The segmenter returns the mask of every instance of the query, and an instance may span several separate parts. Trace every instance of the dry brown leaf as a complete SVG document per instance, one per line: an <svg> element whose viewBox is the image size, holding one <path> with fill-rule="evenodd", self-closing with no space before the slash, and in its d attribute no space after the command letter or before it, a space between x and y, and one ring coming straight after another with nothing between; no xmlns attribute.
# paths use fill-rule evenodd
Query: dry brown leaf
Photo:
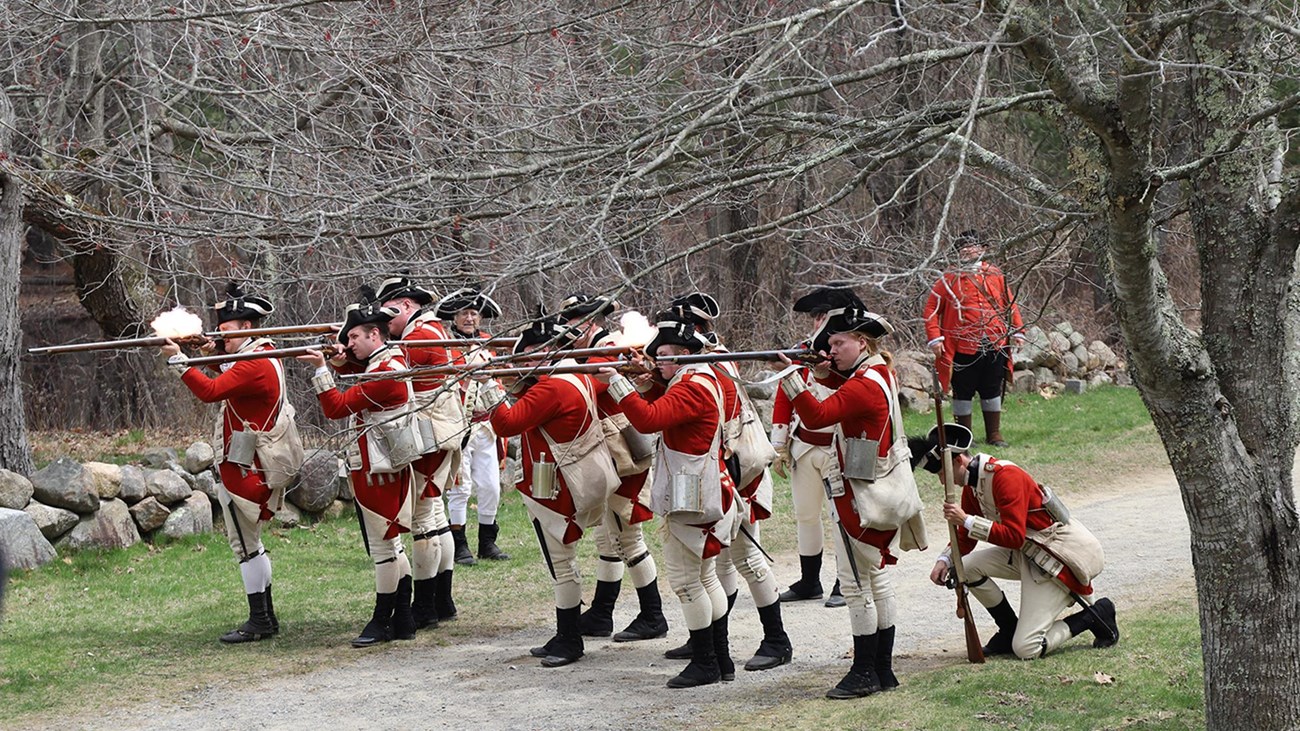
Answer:
<svg viewBox="0 0 1300 731"><path fill-rule="evenodd" d="M1057 676L1057 680L1063 685L1070 685L1074 683L1074 679L1067 676Z"/></svg>
<svg viewBox="0 0 1300 731"><path fill-rule="evenodd" d="M1094 675L1095 682L1101 685L1109 685L1114 683L1114 678L1111 676L1097 670Z"/></svg>

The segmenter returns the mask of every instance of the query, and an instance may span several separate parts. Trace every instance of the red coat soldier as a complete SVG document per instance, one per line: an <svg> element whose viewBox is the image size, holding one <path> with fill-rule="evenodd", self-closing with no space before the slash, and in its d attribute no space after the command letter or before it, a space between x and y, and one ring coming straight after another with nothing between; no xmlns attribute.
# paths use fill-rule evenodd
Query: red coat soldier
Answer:
<svg viewBox="0 0 1300 731"><path fill-rule="evenodd" d="M331 419L351 418L354 441L348 446L347 465L367 551L375 565L376 602L372 617L351 645L366 648L393 639L412 639L416 629L411 610L412 585L410 564L400 535L412 531L411 485L412 475L411 463L417 456L418 432L408 408L413 396L410 384L403 380L366 380L343 391L338 389L322 354L314 351L298 358L317 366L312 383L325 416ZM363 288L361 301L348 307L335 352L349 356L350 364L336 358L331 364L343 370L383 373L407 370L400 347L388 343L387 325L398 313L379 304L370 288Z"/></svg>
<svg viewBox="0 0 1300 731"><path fill-rule="evenodd" d="M620 486L607 499L602 521L592 532L598 552L595 593L589 607L581 616L582 634L586 636L612 636L615 643L653 639L666 635L668 629L657 582L657 565L644 540L642 524L654 515L641 500L651 461L650 437L638 433L628 434L632 428L617 403L606 392L606 385L597 381L598 394L597 406L603 427L608 424L606 440L611 452L625 455L626 466L619 470ZM614 337L606 328L606 318L617 305L612 299L575 293L561 304L560 316L582 333L573 345L577 348L614 347ZM625 629L617 633L613 632L613 613L625 571L630 575L638 597L640 612ZM581 359L590 363L612 361L615 357L602 355Z"/></svg>
<svg viewBox="0 0 1300 731"><path fill-rule="evenodd" d="M415 479L413 509L412 543L413 613L418 629L436 626L439 620L452 620L457 614L452 594L454 545L442 497L453 485L459 472L461 441L468 428L457 383L442 376L432 375L411 379L418 419L424 433L432 437L425 452L412 464ZM385 306L398 312L387 324L389 336L396 341L443 340L450 338L432 306L434 293L412 283L406 276L395 276L382 282L375 295ZM443 347L403 347L403 355L409 368L446 366L453 362L452 352Z"/></svg>
<svg viewBox="0 0 1300 731"><path fill-rule="evenodd" d="M718 654L727 652L727 596L717 578L716 559L733 540L738 505L731 477L722 459L723 398L718 375L706 365L679 366L666 362L657 366L658 375L668 382L665 390L640 395L631 382L611 369L602 372L601 379L608 379L610 396L617 401L633 427L643 433L662 432L651 481L651 509L666 520L664 554L669 583L681 602L684 620L690 633L691 661L681 673L668 681L669 688L684 688L718 682L723 676ZM658 357L699 352L709 341L690 323L679 321L661 321L647 351Z"/></svg>
<svg viewBox="0 0 1300 731"><path fill-rule="evenodd" d="M886 567L897 562L894 550L925 548L925 533L896 395L898 387L886 354L880 351L878 340L893 331L887 320L856 305L831 309L813 341L814 350L829 351L833 366L848 376L832 395L819 402L799 373L790 373L780 383L805 426L813 428L835 427L834 446L838 470L824 482L830 509L839 527L835 537L839 578L849 611L854 647L854 662L845 677L826 694L829 699L845 699L868 695L898 685L891 666L897 613L895 593ZM885 495L900 496L913 506L881 504ZM877 514L894 516L882 520Z"/></svg>
<svg viewBox="0 0 1300 731"><path fill-rule="evenodd" d="M514 391L521 393L513 405L501 403L491 410L490 420L497 433L505 437L520 436L521 471L515 487L522 494L555 587L556 633L546 644L531 651L547 667L559 667L576 661L585 653L580 626L581 587L577 563L577 543L586 528L600 521L606 497L618 484L618 478L605 445L596 405L597 394L593 377L583 374L528 377L516 383ZM540 318L521 334L515 353L559 350L571 346L580 333L555 316ZM575 362L561 359L560 364Z"/></svg>
<svg viewBox="0 0 1300 731"><path fill-rule="evenodd" d="M739 500L735 540L719 556L716 570L728 602L728 611L721 621L726 626L738 595L738 579L743 577L751 592L765 634L753 657L743 666L750 671L768 670L790 662L793 652L792 645L784 628L777 584L760 544L761 521L771 516L773 488L768 466L775 455L770 449L757 414L746 392L736 386L740 378L734 363L723 362L711 365L722 391L724 406L723 444L725 457ZM727 352L713 324L722 311L716 299L704 292L694 292L673 300L663 318L668 317L690 322L709 343L702 352ZM724 677L735 671L729 655L719 644L718 661ZM745 429L757 429L752 439L746 440ZM684 656L685 648L679 648L668 655Z"/></svg>
<svg viewBox="0 0 1300 731"><path fill-rule="evenodd" d="M1094 636L1093 647L1109 647L1120 639L1113 604L1108 598L1094 599L1093 578L1104 568L1104 556L1100 543L1052 494L1018 465L986 455L968 453L974 437L962 425L946 424L944 434L953 454L953 473L962 490L960 504L944 504L944 519L956 526L968 590L989 612L999 628L983 650L989 656L1013 654L1022 659L1035 659L1055 650L1068 639L1089 630ZM932 429L925 444L913 449L914 454L924 451L925 469L938 474L940 470L937 429ZM1019 617L994 579L1020 581ZM930 572L932 582L944 585L951 567L951 545ZM1082 605L1082 611L1057 619L1073 602ZM989 545L977 549L980 541Z"/></svg>
<svg viewBox="0 0 1300 731"><path fill-rule="evenodd" d="M284 481L268 475L256 450L258 437L279 427L282 432L293 428L294 410L287 400L282 365L273 358L246 360L221 366L214 377L187 365L178 345L170 343L161 350L186 386L204 403L222 403L214 443L221 482L217 494L229 541L239 565L249 607L249 619L241 626L221 636L222 643L241 643L265 639L278 633L279 625L272 600L272 564L261 539L261 528L283 504ZM227 290L227 298L212 306L221 332L251 329L274 310L271 302L260 296L248 295L232 283ZM220 339L220 347L228 354L274 349L274 344L268 339L233 337Z"/></svg>

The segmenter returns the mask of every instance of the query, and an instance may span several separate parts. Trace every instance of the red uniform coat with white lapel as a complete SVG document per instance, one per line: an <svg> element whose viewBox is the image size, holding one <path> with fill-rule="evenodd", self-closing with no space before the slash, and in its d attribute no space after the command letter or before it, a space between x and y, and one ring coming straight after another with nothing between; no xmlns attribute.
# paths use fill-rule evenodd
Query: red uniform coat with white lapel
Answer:
<svg viewBox="0 0 1300 731"><path fill-rule="evenodd" d="M401 336L401 341L420 340L436 340L449 339L441 322L431 312L412 316ZM410 368L445 366L453 363L452 354L444 347L426 347L412 348L402 347L405 361ZM423 498L441 497L441 491L432 478L447 457L447 452L439 450L422 456L412 464L416 471L426 477L419 496ZM441 387L445 380L445 376L429 375L412 379L412 386L417 395L435 390Z"/></svg>
<svg viewBox="0 0 1300 731"><path fill-rule="evenodd" d="M949 388L954 354L977 354L983 339L998 347L1008 346L1008 336L1012 329L1019 330L1023 325L1021 316L1000 269L991 263L980 261L973 268L947 272L933 286L923 310L927 341L943 337L943 356L936 362L943 389Z"/></svg>
<svg viewBox="0 0 1300 731"><path fill-rule="evenodd" d="M222 430L223 454L228 450L231 433L245 430L245 422L252 430L265 431L273 427L279 415L279 405L282 399L280 380L275 364L269 359L236 361L213 378L196 368L188 368L181 377L181 381L204 403L225 402ZM260 520L269 520L274 514L267 506L272 493L259 469L246 470L238 465L223 461L218 467L222 483L231 494L261 506ZM265 341L251 350L269 350L275 347L271 342Z"/></svg>
<svg viewBox="0 0 1300 731"><path fill-rule="evenodd" d="M984 457L983 468L993 467L993 474L991 483L993 500L998 510L998 516L985 515L974 487L967 485L962 489L961 504L964 512L993 520L988 541L995 545L1017 551L1024 545L1028 529L1040 531L1051 526L1056 520L1043 509L1041 491L1036 480L1020 467L991 457ZM1072 591L1085 596L1092 593L1091 586L1078 581L1067 567L1062 569L1057 578ZM977 541L970 536L964 526L958 526L958 546L963 556L976 549Z"/></svg>
<svg viewBox="0 0 1300 731"><path fill-rule="evenodd" d="M562 473L557 470L555 498L540 500L532 497L532 464L546 453L545 461L557 461L550 445L542 433L542 427L555 443L562 444L572 441L591 428L601 428L590 416L585 398L574 385L562 379L540 376L513 405L501 404L492 413L490 421L497 434L503 437L520 436L521 476L515 487L538 505L564 517L566 521L563 543L576 542L583 534L582 528L576 521L576 508ZM590 389L592 378L587 375L578 375Z"/></svg>
<svg viewBox="0 0 1300 731"><path fill-rule="evenodd" d="M620 477L620 485L615 494L628 499L632 504L631 524L645 522L653 517L652 511L638 500L650 473L648 468L638 473ZM597 380L594 384L597 396L596 404L599 415L603 418L623 413L620 404L607 394L608 385ZM585 363L596 363L613 362L618 359L613 356L601 355L580 359ZM592 339L593 347L613 346L613 342L606 337L604 331Z"/></svg>
<svg viewBox="0 0 1300 731"><path fill-rule="evenodd" d="M355 414L354 424L360 432L358 442L362 468L350 470L350 479L357 502L363 507L389 521L388 529L383 538L387 540L410 530L410 526L401 524L400 519L407 502L411 479L410 469L387 475L369 475L368 435L364 431L361 415L369 412L386 411L399 407L408 402L408 384L402 380L393 379L361 382L351 386L345 392L335 388L317 395L326 418L339 419ZM399 371L407 367L399 349L393 346L386 346L372 354L364 370L368 373Z"/></svg>
<svg viewBox="0 0 1300 731"><path fill-rule="evenodd" d="M701 382L706 379L712 381L714 389L720 389L717 376L697 373L683 378L659 394L632 394L620 401L623 412L636 429L644 433L660 432L665 447L685 454L702 455L708 452L720 427L717 403L712 393ZM718 467L722 482L722 508L724 513L731 509L733 498L731 477L720 457ZM719 554L724 545L709 531L702 555L706 559ZM692 525L708 532L715 522Z"/></svg>
<svg viewBox="0 0 1300 731"><path fill-rule="evenodd" d="M804 424L812 428L823 428L839 423L846 437L866 437L872 439L880 438L879 458L887 456L895 438L889 418L890 408L884 391L858 370L824 401L820 401L810 392L804 391L794 399L793 406ZM853 501L853 493L845 481L845 494L833 499L840 523L851 537L880 549L886 565L898 562L888 549L897 530L884 531L861 527L861 520ZM887 366L882 363L870 366L889 382L893 378ZM837 447L837 460L843 469L843 455Z"/></svg>

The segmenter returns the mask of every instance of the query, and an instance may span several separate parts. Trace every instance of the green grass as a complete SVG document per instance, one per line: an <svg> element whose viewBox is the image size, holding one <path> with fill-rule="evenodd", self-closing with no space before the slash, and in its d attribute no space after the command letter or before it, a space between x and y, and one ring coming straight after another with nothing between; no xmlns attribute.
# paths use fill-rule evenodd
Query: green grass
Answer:
<svg viewBox="0 0 1300 731"><path fill-rule="evenodd" d="M223 647L215 638L247 617L238 571L224 536L209 535L155 547L142 545L120 551L80 553L64 557L42 569L13 575L0 628L0 726L30 726L102 707L146 702L227 678L267 679L358 659L364 655L346 646L369 617L373 599L373 570L362 546L354 517L294 529L274 528L265 539L274 561L277 612L283 623L282 635L273 641L238 647ZM1083 490L1092 486L1088 479L1067 480L1071 474L1095 478L1098 465L1145 465L1164 458L1136 391L1131 389L1107 388L1076 397L1011 397L1004 432L1014 445L997 453L1018 461L1042 480ZM513 560L457 568L455 588L462 619L416 639L414 644L435 646L466 637L485 637L553 621L553 596L532 528L517 492L507 488L502 499L500 544ZM763 544L780 559L774 573L782 584L796 578L795 539L788 485L777 482L774 519L763 524ZM942 696L950 682L962 691L981 687L981 678L998 679L988 688L1017 687L1017 679L1079 674L1069 668L1034 674L1018 663L996 663L983 675L966 677L967 668L951 669L952 681L937 681L929 692ZM1169 684L1152 675L1098 666L1120 679L1115 687L1093 689L1081 682L1062 690L1067 694L1111 693L1117 688ZM582 541L579 549L589 597L595 560L592 541ZM924 433L933 422L933 415L907 415L908 433ZM1082 652L1051 659L1042 668L1112 655ZM1011 713L985 690L973 696L992 713ZM917 472L928 502L938 498L937 480ZM925 681L909 677L906 693L890 694L899 699L921 692ZM794 695L799 702L832 678L820 678ZM1197 657L1195 626L1180 627L1189 637L1188 657ZM77 434L50 447L88 443L91 437ZM934 720L903 728L957 728ZM852 711L884 702L845 705L846 718L858 719ZM652 528L646 538L657 554L660 538ZM917 719L938 719L929 709Z"/></svg>
<svg viewBox="0 0 1300 731"><path fill-rule="evenodd" d="M1066 494L1086 490L1098 480L1114 479L1107 475L1136 474L1166 468L1168 460L1148 414L1136 389L1108 386L1088 391L1082 395L1061 395L1047 400L1037 395L1009 394L1004 401L1002 432L1010 447L996 448L983 443L983 416L977 413L974 418L975 450L1008 459L1025 468L1041 482L1049 484ZM903 417L908 435L925 435L935 424L935 415L906 412ZM926 498L938 496L937 480L918 470L918 481ZM945 402L945 419L951 423L950 402Z"/></svg>
<svg viewBox="0 0 1300 731"><path fill-rule="evenodd" d="M806 675L782 692L780 704L761 710L730 709L715 728L848 729L1168 729L1204 728L1203 677L1196 609L1192 601L1170 601L1162 605L1124 613L1121 617L1122 639L1116 647L1096 651L1080 639L1044 659L1027 662L995 657L983 665L968 665L955 653L941 669L913 671L907 657L899 663L901 688L865 699L833 702L820 697L839 677Z"/></svg>

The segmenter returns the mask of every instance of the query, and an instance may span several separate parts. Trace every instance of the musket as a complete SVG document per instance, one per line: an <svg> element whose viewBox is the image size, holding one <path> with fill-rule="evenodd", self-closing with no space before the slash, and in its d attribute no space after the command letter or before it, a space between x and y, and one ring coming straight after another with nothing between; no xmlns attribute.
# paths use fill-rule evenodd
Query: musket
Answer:
<svg viewBox="0 0 1300 731"><path fill-rule="evenodd" d="M225 331L218 330L170 338L158 336L91 342L87 343L69 344L31 348L27 351L31 354L57 354L146 347L160 347L166 345L169 340L178 344L191 344L200 342L205 339L214 340L248 337L270 337L283 335L307 333L336 333L343 323L312 323L310 324Z"/></svg>
<svg viewBox="0 0 1300 731"><path fill-rule="evenodd" d="M540 363L533 365L509 367L488 367L484 364L467 366L462 365L435 366L410 369L402 371L385 371L370 373L340 374L335 378L352 381L399 380L441 375L500 377L519 377L568 374L594 374L605 368L613 368L624 374L643 374L651 371L650 366L639 366L630 361L619 360L595 363L552 364Z"/></svg>
<svg viewBox="0 0 1300 731"><path fill-rule="evenodd" d="M323 346L318 345L273 349L256 350L230 354L222 354L189 358L184 362L191 366L213 365L250 360L297 357L312 351L321 351Z"/></svg>
<svg viewBox="0 0 1300 731"><path fill-rule="evenodd" d="M956 526L949 522L950 550L951 565L957 602L957 614L963 621L968 662L978 664L986 662L974 618L970 610L965 570L960 550L958 530ZM948 447L945 433L942 402L943 396L937 369L933 373L933 381L939 451L941 456L941 473L945 495L945 503L955 505L958 501L954 481L952 455Z"/></svg>
<svg viewBox="0 0 1300 731"><path fill-rule="evenodd" d="M556 360L566 358L586 358L596 356L620 356L639 350L641 346L605 346L601 347L578 348L572 349L521 353L504 355L493 358L488 361L489 364L504 363L533 360Z"/></svg>
<svg viewBox="0 0 1300 731"><path fill-rule="evenodd" d="M392 344L408 348L433 348L440 347L445 348L449 347L456 348L494 348L513 347L517 342L519 337L489 337L487 338L431 339L424 339L391 341Z"/></svg>
<svg viewBox="0 0 1300 731"><path fill-rule="evenodd" d="M725 351L701 354L666 356L656 358L649 356L657 363L669 363L681 365L735 361L779 361L782 355L793 361L808 363L820 362L825 358L818 353L807 349L797 348L793 349L754 351L741 351L735 352Z"/></svg>

